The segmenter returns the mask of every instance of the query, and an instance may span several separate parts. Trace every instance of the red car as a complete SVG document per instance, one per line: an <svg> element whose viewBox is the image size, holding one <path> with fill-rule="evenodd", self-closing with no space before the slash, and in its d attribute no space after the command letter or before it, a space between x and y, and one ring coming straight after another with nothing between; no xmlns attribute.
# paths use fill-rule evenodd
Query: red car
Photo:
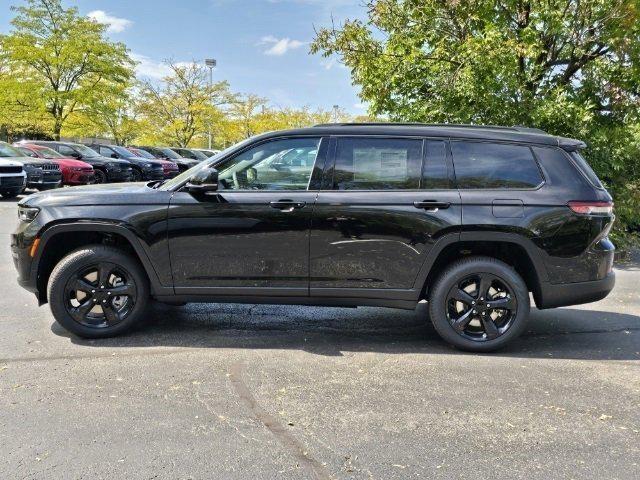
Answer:
<svg viewBox="0 0 640 480"><path fill-rule="evenodd" d="M177 176L179 172L179 168L177 164L173 162L166 160L159 159L144 150L132 147L126 147L129 151L140 157L149 159L161 163L163 167L164 178L169 179Z"/></svg>
<svg viewBox="0 0 640 480"><path fill-rule="evenodd" d="M71 186L76 185L84 185L94 183L95 179L93 167L89 164L76 159L65 157L59 153L48 147L28 143L18 142L13 145L23 152L27 156L38 158L48 159L60 165L62 176L62 184Z"/></svg>

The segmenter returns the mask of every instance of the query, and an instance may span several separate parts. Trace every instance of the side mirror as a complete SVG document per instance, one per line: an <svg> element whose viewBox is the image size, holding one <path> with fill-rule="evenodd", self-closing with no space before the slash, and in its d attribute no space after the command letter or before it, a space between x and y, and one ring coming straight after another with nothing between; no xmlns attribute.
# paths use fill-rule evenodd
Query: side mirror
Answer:
<svg viewBox="0 0 640 480"><path fill-rule="evenodd" d="M207 194L218 190L218 171L213 168L204 168L193 175L186 185L188 192L195 195Z"/></svg>
<svg viewBox="0 0 640 480"><path fill-rule="evenodd" d="M79 153L74 151L74 152L71 153L70 156L77 159L81 159L82 157L83 156Z"/></svg>
<svg viewBox="0 0 640 480"><path fill-rule="evenodd" d="M111 156L111 158L117 159L120 158L120 155L116 153L112 153Z"/></svg>

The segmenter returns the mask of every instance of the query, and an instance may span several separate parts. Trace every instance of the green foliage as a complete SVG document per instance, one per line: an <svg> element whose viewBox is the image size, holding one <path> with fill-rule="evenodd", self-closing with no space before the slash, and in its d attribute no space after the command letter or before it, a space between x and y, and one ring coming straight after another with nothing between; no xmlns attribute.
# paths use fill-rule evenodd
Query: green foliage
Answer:
<svg viewBox="0 0 640 480"><path fill-rule="evenodd" d="M553 134L583 138L591 145L585 155L606 182L617 203L618 237L624 232L637 231L640 226L638 187L640 180L638 153L640 58L640 2L635 0L429 0L376 0L367 2L369 21L351 20L338 27L320 29L310 51L328 56L337 55L351 71L353 81L361 87L361 97L370 104L370 113L388 115L392 120L536 126Z"/></svg>
<svg viewBox="0 0 640 480"><path fill-rule="evenodd" d="M18 83L12 91L12 95L19 104L21 98L28 97L38 99L40 106L31 106L27 111L44 110L49 116L53 135L58 138L67 119L79 108L91 105L106 95L117 95L133 76L133 63L124 44L109 41L105 35L106 27L80 15L76 8L64 8L59 0L26 0L26 6L12 7L17 16L11 21L13 28L9 34L0 36L0 49L3 59Z"/></svg>

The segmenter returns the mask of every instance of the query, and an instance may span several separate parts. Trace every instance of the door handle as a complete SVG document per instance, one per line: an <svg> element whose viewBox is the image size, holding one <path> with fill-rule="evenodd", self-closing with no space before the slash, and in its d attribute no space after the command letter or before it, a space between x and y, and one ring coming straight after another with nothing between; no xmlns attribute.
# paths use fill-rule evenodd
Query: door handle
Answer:
<svg viewBox="0 0 640 480"><path fill-rule="evenodd" d="M446 209L450 207L450 202L441 202L433 200L425 200L423 201L412 202L415 208L422 209L433 212L437 212L440 209Z"/></svg>
<svg viewBox="0 0 640 480"><path fill-rule="evenodd" d="M290 200L280 200L278 201L273 201L269 203L272 208L280 210L284 212L291 212L296 209L302 209L307 203L303 201L297 202Z"/></svg>

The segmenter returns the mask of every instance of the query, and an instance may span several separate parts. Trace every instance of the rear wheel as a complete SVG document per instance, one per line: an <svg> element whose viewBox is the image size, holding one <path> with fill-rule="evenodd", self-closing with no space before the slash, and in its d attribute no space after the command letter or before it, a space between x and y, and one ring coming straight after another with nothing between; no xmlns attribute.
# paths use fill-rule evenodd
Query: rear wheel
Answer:
<svg viewBox="0 0 640 480"><path fill-rule="evenodd" d="M48 298L52 312L56 320L67 330L79 336L89 338L101 338L117 335L129 329L141 319L148 301L149 293L148 281L144 271L135 258L116 248L99 245L92 245L77 250L64 257L53 270L48 285Z"/></svg>
<svg viewBox="0 0 640 480"><path fill-rule="evenodd" d="M439 276L430 292L429 313L434 327L443 339L461 349L480 352L492 351L501 348L518 336L525 328L530 309L528 290L525 283L515 270L503 262L489 257L471 257L453 263Z"/></svg>

